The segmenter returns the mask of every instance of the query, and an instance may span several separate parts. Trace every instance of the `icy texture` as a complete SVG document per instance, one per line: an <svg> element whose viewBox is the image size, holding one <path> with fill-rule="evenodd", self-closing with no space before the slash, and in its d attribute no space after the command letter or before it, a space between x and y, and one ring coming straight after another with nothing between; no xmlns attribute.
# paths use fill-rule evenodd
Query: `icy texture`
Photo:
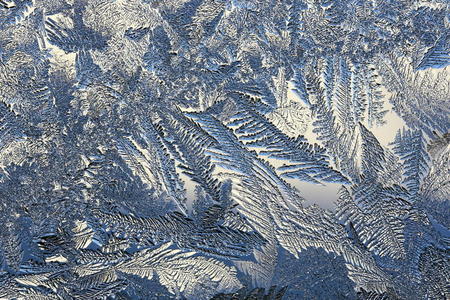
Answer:
<svg viewBox="0 0 450 300"><path fill-rule="evenodd" d="M422 299L450 299L449 227L450 223L450 5L447 0L8 0L0 0L0 299Z"/></svg>

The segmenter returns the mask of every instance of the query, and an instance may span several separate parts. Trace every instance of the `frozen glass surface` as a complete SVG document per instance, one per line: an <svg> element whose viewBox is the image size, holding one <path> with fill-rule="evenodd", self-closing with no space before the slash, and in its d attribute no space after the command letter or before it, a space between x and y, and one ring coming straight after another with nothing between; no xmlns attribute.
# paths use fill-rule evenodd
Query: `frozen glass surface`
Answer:
<svg viewBox="0 0 450 300"><path fill-rule="evenodd" d="M449 225L450 159L450 3L443 0L0 0L0 299L190 299L194 300L213 299L450 299Z"/></svg>

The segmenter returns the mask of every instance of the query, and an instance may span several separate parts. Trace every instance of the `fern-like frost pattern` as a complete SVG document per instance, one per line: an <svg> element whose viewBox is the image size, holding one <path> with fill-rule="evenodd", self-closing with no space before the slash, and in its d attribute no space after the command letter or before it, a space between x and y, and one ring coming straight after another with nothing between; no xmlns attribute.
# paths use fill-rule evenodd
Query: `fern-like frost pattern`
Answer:
<svg viewBox="0 0 450 300"><path fill-rule="evenodd" d="M449 299L450 191L450 6L448 0L288 0L284 1L260 0L0 0L0 245L0 299L82 299L216 299Z"/></svg>

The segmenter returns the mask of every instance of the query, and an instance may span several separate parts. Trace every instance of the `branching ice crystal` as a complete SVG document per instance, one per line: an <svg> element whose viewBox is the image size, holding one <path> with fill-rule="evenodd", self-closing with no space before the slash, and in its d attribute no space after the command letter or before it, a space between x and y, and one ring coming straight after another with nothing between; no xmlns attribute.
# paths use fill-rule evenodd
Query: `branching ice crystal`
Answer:
<svg viewBox="0 0 450 300"><path fill-rule="evenodd" d="M59 0L0 0L0 299L406 299L449 299L450 92L450 5L447 0Z"/></svg>

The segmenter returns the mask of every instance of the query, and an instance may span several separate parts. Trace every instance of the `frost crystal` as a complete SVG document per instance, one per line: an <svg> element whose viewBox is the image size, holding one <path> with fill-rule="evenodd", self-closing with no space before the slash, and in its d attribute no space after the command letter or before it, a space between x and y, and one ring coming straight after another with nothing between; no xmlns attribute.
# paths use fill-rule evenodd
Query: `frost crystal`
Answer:
<svg viewBox="0 0 450 300"><path fill-rule="evenodd" d="M450 3L446 0L266 0L0 0L0 245L0 299L420 299L449 299L450 93Z"/></svg>

